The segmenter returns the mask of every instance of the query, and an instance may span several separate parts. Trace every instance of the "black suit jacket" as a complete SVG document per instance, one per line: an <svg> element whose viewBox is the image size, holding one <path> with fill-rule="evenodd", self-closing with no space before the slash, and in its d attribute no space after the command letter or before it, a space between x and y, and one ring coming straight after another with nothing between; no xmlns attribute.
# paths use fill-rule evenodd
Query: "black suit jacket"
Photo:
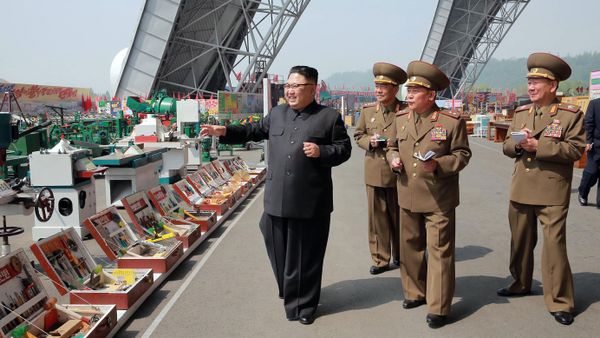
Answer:
<svg viewBox="0 0 600 338"><path fill-rule="evenodd" d="M226 136L220 138L220 142L234 144L268 139L268 165L264 203L265 212L273 216L291 218L308 218L333 211L333 200L331 168L348 160L351 154L351 142L339 113L332 109L318 104L314 101L302 111L295 111L286 104L275 107L261 121L240 126L227 126ZM308 158L303 151L303 142L318 143L320 150L320 158Z"/></svg>
<svg viewBox="0 0 600 338"><path fill-rule="evenodd" d="M593 144L592 150L588 153L588 157L596 160L600 160L600 98L589 101L584 120L585 129L586 133L586 144Z"/></svg>

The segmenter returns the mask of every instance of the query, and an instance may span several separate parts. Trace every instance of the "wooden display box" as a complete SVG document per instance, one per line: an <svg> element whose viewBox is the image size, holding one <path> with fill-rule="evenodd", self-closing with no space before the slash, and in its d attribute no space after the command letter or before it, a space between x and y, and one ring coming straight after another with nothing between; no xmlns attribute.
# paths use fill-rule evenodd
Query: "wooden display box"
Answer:
<svg viewBox="0 0 600 338"><path fill-rule="evenodd" d="M148 196L155 209L164 217L170 217L176 219L181 219L186 222L191 222L199 226L201 232L204 233L208 231L216 222L216 213L212 211L201 211L193 210L193 208L186 208L187 205L182 198L177 195L173 190L171 186L165 186L161 185L148 191Z"/></svg>
<svg viewBox="0 0 600 338"><path fill-rule="evenodd" d="M228 179L222 176L220 172L216 167L214 161L203 166L201 170L205 172L208 179L207 183L214 189L217 189L233 196L234 202L242 199L243 192L240 186L235 184Z"/></svg>
<svg viewBox="0 0 600 338"><path fill-rule="evenodd" d="M181 180L173 185L173 189L177 195L183 199L187 204L197 210L213 211L220 216L229 210L229 200L224 198L222 199L206 199L194 185L187 175L185 179Z"/></svg>
<svg viewBox="0 0 600 338"><path fill-rule="evenodd" d="M109 259L117 262L118 268L142 268L151 269L157 273L163 273L169 271L172 266L183 256L183 244L174 238L153 243L144 240L149 237L138 236L118 213L115 206L106 209L87 219L83 223Z"/></svg>
<svg viewBox="0 0 600 338"><path fill-rule="evenodd" d="M54 331L69 320L74 320L79 326L81 320L88 322L85 332L79 329L66 337L70 337L82 333L83 337L96 338L106 337L117 324L117 313L115 305L78 305L54 304L54 300L49 303L49 298L36 272L32 267L27 256L22 248L0 258L0 286L2 290L0 294L0 301L3 306L0 310L0 337L12 337L15 333L15 329L27 326L26 330L29 336L39 336L44 333L39 330L42 329L46 332ZM10 311L6 310L4 306L10 307ZM34 325L27 325L28 321Z"/></svg>
<svg viewBox="0 0 600 338"><path fill-rule="evenodd" d="M240 172L243 176L247 176L251 178L252 183L255 184L261 181L265 177L267 169L265 167L252 169L247 165L247 163L237 156L229 161L229 165L235 170Z"/></svg>
<svg viewBox="0 0 600 338"><path fill-rule="evenodd" d="M221 177L231 185L235 187L240 190L242 196L248 192L252 186L251 182L247 180L243 180L240 175L232 175L226 168L223 161L215 160L211 162L211 164Z"/></svg>
<svg viewBox="0 0 600 338"><path fill-rule="evenodd" d="M159 213L154 211L145 193L143 192L139 192L121 199L122 203L137 231L140 236L147 235L163 238L175 237L183 243L184 248L187 248L200 238L201 232L198 226L193 223L161 216Z"/></svg>
<svg viewBox="0 0 600 338"><path fill-rule="evenodd" d="M226 198L230 209L236 203L236 198L230 188L228 191L224 190L221 186L211 175L207 169L207 166L204 166L193 174L186 177L187 179L191 180L192 185L199 190L202 195L208 198L218 198L216 199Z"/></svg>
<svg viewBox="0 0 600 338"><path fill-rule="evenodd" d="M252 176L250 175L233 160L235 159L229 159L222 162L222 164L229 174L236 178L239 181L247 182L251 185L258 183L258 178L256 175Z"/></svg>
<svg viewBox="0 0 600 338"><path fill-rule="evenodd" d="M64 295L68 293L71 304L115 304L118 309L128 309L149 289L153 282L153 274L151 269L120 269L102 268L102 273L97 275L98 285L93 287L94 271L98 265L94 260L74 228L71 227L59 233L39 241L31 245L31 250L50 279L60 294ZM104 273L116 274L121 272L128 274L134 274L128 284L120 286L104 282L105 280L109 281Z"/></svg>
<svg viewBox="0 0 600 338"><path fill-rule="evenodd" d="M242 159L239 157L237 157L233 160L238 163L238 165L246 171L251 175L256 175L260 179L264 178L266 174L267 169L266 167L262 167L250 168L246 162Z"/></svg>

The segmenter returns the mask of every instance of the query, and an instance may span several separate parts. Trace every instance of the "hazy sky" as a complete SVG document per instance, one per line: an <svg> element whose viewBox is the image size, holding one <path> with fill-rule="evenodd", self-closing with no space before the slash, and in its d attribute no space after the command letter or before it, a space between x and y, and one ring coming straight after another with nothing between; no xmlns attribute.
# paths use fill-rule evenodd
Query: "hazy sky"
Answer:
<svg viewBox="0 0 600 338"><path fill-rule="evenodd" d="M91 87L98 93L109 89L109 70L113 58L120 49L130 46L144 0L3 0L0 7L3 32L0 36L0 78L11 82L86 87ZM395 63L405 68L410 61L420 57L437 4L437 0L312 0L270 69L270 73L286 74L292 64L305 64L318 67L322 79L336 72L370 69L373 62L384 61ZM589 51L600 51L600 40L596 23L600 8L600 0L531 0L494 55L495 58L523 57L534 51L545 51L564 56Z"/></svg>

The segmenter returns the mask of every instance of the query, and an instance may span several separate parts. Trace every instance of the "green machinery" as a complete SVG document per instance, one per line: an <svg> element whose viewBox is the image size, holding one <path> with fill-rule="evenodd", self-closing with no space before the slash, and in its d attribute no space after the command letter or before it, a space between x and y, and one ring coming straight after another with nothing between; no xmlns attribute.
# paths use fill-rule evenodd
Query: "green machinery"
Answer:
<svg viewBox="0 0 600 338"><path fill-rule="evenodd" d="M42 147L46 147L46 128L52 123L49 121L41 121L35 126L22 130L20 128L20 123L13 123L12 114L4 112L0 114L0 179L5 179L10 176L25 177L27 173L27 169L28 155L33 151L38 150Z"/></svg>
<svg viewBox="0 0 600 338"><path fill-rule="evenodd" d="M62 137L69 140L104 145L111 143L129 134L131 130L130 125L121 110L118 117L112 118L82 118L80 113L75 113L73 120L62 125L54 124L49 130L49 146L51 147L59 142Z"/></svg>
<svg viewBox="0 0 600 338"><path fill-rule="evenodd" d="M126 103L128 108L132 110L134 116L132 122L133 125L139 123L139 114L154 114L160 117L163 121L167 120L174 124L176 113L176 104L177 100L168 96L165 89L159 91L148 100L143 100L141 97L129 96Z"/></svg>

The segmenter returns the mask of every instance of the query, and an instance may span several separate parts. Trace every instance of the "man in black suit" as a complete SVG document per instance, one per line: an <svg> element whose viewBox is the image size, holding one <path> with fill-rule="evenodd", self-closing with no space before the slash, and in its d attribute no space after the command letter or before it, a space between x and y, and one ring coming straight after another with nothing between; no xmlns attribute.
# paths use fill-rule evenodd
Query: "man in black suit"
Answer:
<svg viewBox="0 0 600 338"><path fill-rule="evenodd" d="M595 185L599 178L600 154L600 97L589 102L584 119L584 123L586 134L586 145L585 150L587 154L587 161L578 190L578 198L580 205L585 206L588 202L588 195L592 187ZM600 181L598 184L596 196L596 207L600 209Z"/></svg>
<svg viewBox="0 0 600 338"><path fill-rule="evenodd" d="M339 113L316 102L315 97L318 74L316 69L305 66L291 67L287 82L284 86L287 103L275 107L261 121L240 126L202 126L201 135L219 136L220 143L237 144L268 139L268 166L264 199L264 211L260 223L260 228L264 238L267 251L278 284L279 296L283 299L287 320L298 320L303 324L312 324L320 297L323 262L330 226L330 214L333 210L331 168L348 160L351 154L351 142Z"/></svg>

